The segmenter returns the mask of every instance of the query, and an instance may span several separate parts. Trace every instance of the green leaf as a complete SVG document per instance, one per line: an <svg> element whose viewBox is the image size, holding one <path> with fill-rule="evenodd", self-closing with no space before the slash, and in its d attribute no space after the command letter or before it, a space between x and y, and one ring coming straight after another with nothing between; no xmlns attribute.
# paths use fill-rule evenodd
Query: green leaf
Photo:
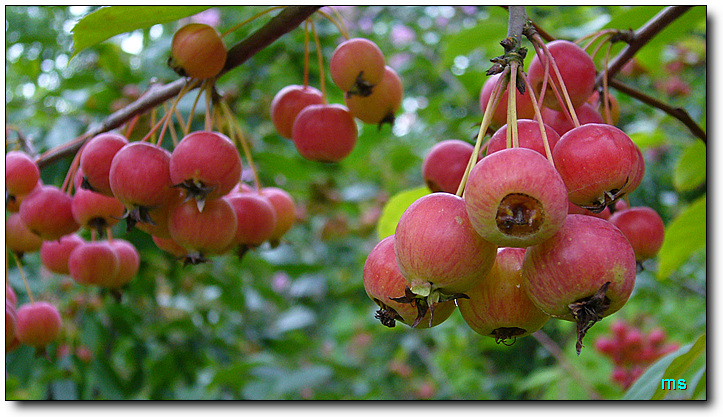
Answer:
<svg viewBox="0 0 723 417"><path fill-rule="evenodd" d="M682 265L694 253L706 246L707 223L706 218L706 194L689 206L674 219L666 228L664 242L658 254L658 264L657 279L664 279L668 277Z"/></svg>
<svg viewBox="0 0 723 417"><path fill-rule="evenodd" d="M673 182L677 191L688 191L696 188L704 183L707 177L706 164L707 146L701 141L697 141L685 150L675 167L673 178Z"/></svg>
<svg viewBox="0 0 723 417"><path fill-rule="evenodd" d="M644 373L640 376L636 382L632 385L623 398L625 400L638 400L661 399L670 391L661 389L661 383L663 379L672 379L675 377L676 381L705 350L706 342L706 335L704 332L695 343L688 344L658 360Z"/></svg>
<svg viewBox="0 0 723 417"><path fill-rule="evenodd" d="M377 233L379 240L394 234L396 230L396 226L405 210L416 200L426 195L431 193L428 187L424 186L402 191L391 197L383 209L377 225Z"/></svg>
<svg viewBox="0 0 723 417"><path fill-rule="evenodd" d="M683 377L685 372L690 368L699 356L705 352L706 348L706 333L703 333L691 348L684 353L674 358L663 374L662 379L672 379L677 381ZM669 391L663 390L662 389L655 392L651 399L656 400L660 400L664 398Z"/></svg>
<svg viewBox="0 0 723 417"><path fill-rule="evenodd" d="M81 19L73 28L73 39L74 45L73 56L86 49L119 34L130 32L139 29L147 28L156 24L171 22L196 14L213 6L107 6L99 9Z"/></svg>

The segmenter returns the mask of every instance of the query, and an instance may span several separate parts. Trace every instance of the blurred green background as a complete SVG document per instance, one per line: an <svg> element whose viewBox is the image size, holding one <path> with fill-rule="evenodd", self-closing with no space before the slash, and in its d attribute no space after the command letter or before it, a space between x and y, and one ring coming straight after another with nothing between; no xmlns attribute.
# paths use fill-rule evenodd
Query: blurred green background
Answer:
<svg viewBox="0 0 723 417"><path fill-rule="evenodd" d="M25 345L6 355L6 399L376 399L561 400L624 398L626 389L612 379L613 362L593 347L596 339L609 336L611 324L621 320L645 333L661 327L670 342L682 346L692 343L707 329L707 278L705 197L707 192L706 147L678 120L613 90L621 105L620 127L643 149L647 168L642 186L630 196L630 204L654 207L670 229L662 256L646 263L627 306L589 330L581 356L575 356L575 325L551 319L542 329L550 341L528 336L507 347L470 330L456 311L446 323L428 330L383 326L374 318L375 304L365 295L361 273L366 256L378 241L376 226L386 201L399 192L422 186L421 165L426 152L437 142L455 138L473 143L480 123L479 93L492 57L503 54L499 42L507 33L507 11L500 7L468 6L338 6L351 35L369 38L379 45L404 82L405 100L393 126L361 126L358 144L350 156L338 164L322 164L301 159L291 142L277 135L269 117L269 102L283 86L303 83L304 31L300 26L218 80L218 90L228 98L250 142L263 185L284 187L297 201L299 220L278 248L260 247L240 260L231 255L213 258L211 263L186 267L156 247L147 234L119 226L114 235L131 240L141 251L142 269L118 302L102 290L76 285L69 277L52 274L40 266L38 254L26 254L24 267L36 298L54 301L64 315L64 332L45 359ZM182 22L160 24L115 37L72 56L72 29L77 21L95 9L87 6L66 7L6 6L6 74L6 151L13 148L19 129L40 153L69 141L137 97L152 84L178 79L166 65L172 35ZM706 7L694 7L642 50L617 78L674 107L682 107L705 129L707 108ZM573 40L604 28L637 29L662 8L658 7L528 6L527 15L554 37ZM262 11L264 7L216 7L192 18L216 25L222 31ZM327 19L314 15L326 63L342 37ZM41 173L44 183L61 185L71 158L48 165ZM14 262L9 261L5 276L22 303L28 299ZM225 38L227 46L235 44L269 19L264 15ZM342 103L342 95L325 71L328 101ZM312 54L309 83L319 88L319 68ZM179 104L182 112L189 112L193 93ZM696 232L675 220L691 216ZM699 378L705 363L685 378ZM703 208L691 213L688 208L700 200ZM693 389L672 395L690 398Z"/></svg>

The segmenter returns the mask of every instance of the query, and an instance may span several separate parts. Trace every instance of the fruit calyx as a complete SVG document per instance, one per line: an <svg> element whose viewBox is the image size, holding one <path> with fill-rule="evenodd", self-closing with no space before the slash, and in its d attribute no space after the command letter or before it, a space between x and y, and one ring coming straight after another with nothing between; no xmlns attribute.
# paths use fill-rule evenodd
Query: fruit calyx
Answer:
<svg viewBox="0 0 723 417"><path fill-rule="evenodd" d="M580 299L569 305L572 315L577 324L577 334L576 351L579 356L583 345L582 340L586 333L595 323L603 318L603 313L610 307L610 299L606 297L606 293L611 282L608 281L600 287L600 289L592 296Z"/></svg>
<svg viewBox="0 0 723 417"><path fill-rule="evenodd" d="M393 301L401 303L408 303L417 308L418 313L411 327L416 327L429 310L430 315L429 322L431 328L434 317L434 311L438 303L455 300L461 298L470 298L465 294L461 293L449 294L442 293L439 289L434 288L430 282L418 283L413 281L412 288L405 286L405 295L400 297L388 297Z"/></svg>
<svg viewBox="0 0 723 417"><path fill-rule="evenodd" d="M364 76L364 72L362 69L357 76L352 89L346 92L346 95L349 97L354 95L358 95L362 97L366 97L372 94L374 85L365 80Z"/></svg>
<svg viewBox="0 0 723 417"><path fill-rule="evenodd" d="M525 236L537 232L545 221L545 214L541 203L533 197L522 193L512 193L504 197L498 208L496 219L499 230L507 235L518 236Z"/></svg>
<svg viewBox="0 0 723 417"><path fill-rule="evenodd" d="M126 231L129 232L134 228L137 223L145 223L156 227L156 224L151 217L150 212L154 207L136 206L129 210L127 208L125 213L121 218L126 220Z"/></svg>
<svg viewBox="0 0 723 417"><path fill-rule="evenodd" d="M185 202L192 199L196 200L197 206L200 212L202 212L207 196L216 189L216 185L207 185L200 181L188 179L180 183L175 184L171 187L180 188L185 192L186 198L182 201Z"/></svg>
<svg viewBox="0 0 723 417"><path fill-rule="evenodd" d="M512 346L516 341L517 337L526 333L526 330L518 327L500 327L494 330L489 334L494 337L497 344L502 344L506 346Z"/></svg>
<svg viewBox="0 0 723 417"><path fill-rule="evenodd" d="M619 200L625 195L624 190L629 181L629 177L626 181L624 186L619 189L614 189L607 191L603 192L603 195L592 204L594 205L581 205L580 207L588 210L596 214L600 213L605 210L605 208L612 205Z"/></svg>

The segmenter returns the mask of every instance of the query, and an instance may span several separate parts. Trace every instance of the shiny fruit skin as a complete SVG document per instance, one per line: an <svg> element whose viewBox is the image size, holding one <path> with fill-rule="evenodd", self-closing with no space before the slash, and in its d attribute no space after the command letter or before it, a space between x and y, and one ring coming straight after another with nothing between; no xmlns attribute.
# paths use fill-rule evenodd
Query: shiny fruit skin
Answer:
<svg viewBox="0 0 723 417"><path fill-rule="evenodd" d="M551 317L539 310L529 298L522 287L522 265L525 252L525 248L499 248L493 267L484 279L476 286L466 292L469 299L462 298L457 300L460 312L465 322L477 333L503 341L510 337L524 337L539 330Z"/></svg>
<svg viewBox="0 0 723 417"><path fill-rule="evenodd" d="M347 92L354 91L358 86L358 82L361 78L362 83L372 88L381 81L385 70L385 58L383 53L379 47L374 42L364 38L351 38L339 44L332 54L329 64L329 70L333 81L342 91Z"/></svg>
<svg viewBox="0 0 723 417"><path fill-rule="evenodd" d="M397 321L401 321L407 325L411 325L417 317L418 312L416 307L409 303L402 303L389 299L404 296L408 282L399 271L394 250L394 234L381 240L370 252L365 262L363 272L363 282L366 293L380 308L388 310L393 309L398 316ZM444 322L452 314L456 307L454 301L445 301L437 304L434 309L432 327ZM430 314L429 309L415 328L430 328L429 320Z"/></svg>
<svg viewBox="0 0 723 417"><path fill-rule="evenodd" d="M34 161L25 152L19 151L10 151L6 153L5 162L5 185L7 194L17 196L25 195L33 191L40 179L40 174L39 169Z"/></svg>
<svg viewBox="0 0 723 417"><path fill-rule="evenodd" d="M284 138L291 139L293 124L299 112L309 105L316 104L324 104L324 98L320 90L312 86L294 85L290 85L279 90L272 100L270 107L271 119L278 133Z"/></svg>
<svg viewBox="0 0 723 417"><path fill-rule="evenodd" d="M172 40L170 65L178 72L185 76L200 79L206 79L217 76L223 70L227 57L227 51L222 38L216 29L209 25L198 23L190 23L177 30Z"/></svg>
<svg viewBox="0 0 723 417"><path fill-rule="evenodd" d="M630 242L635 252L637 261L641 262L647 259L655 258L663 244L665 232L665 226L663 221L659 214L652 208L644 206L638 206L625 209L613 213L608 220L613 224L618 227Z"/></svg>
<svg viewBox="0 0 723 417"><path fill-rule="evenodd" d="M22 305L16 310L17 325L16 330L17 339L23 344L38 347L43 347L54 341L59 336L62 325L62 319L56 307L47 302L41 301Z"/></svg>
<svg viewBox="0 0 723 417"><path fill-rule="evenodd" d="M575 126L571 120L561 111L557 111L544 107L541 110L541 114L544 122L553 128L559 135L563 135L574 128ZM584 103L576 109L575 109L579 124L581 125L593 123L601 124L605 123L600 113L592 106L588 103Z"/></svg>
<svg viewBox="0 0 723 417"><path fill-rule="evenodd" d="M235 236L233 240L234 244L250 247L256 247L270 239L276 226L276 213L274 208L269 199L258 193L240 193L223 197L230 203L233 208L237 218L237 227Z"/></svg>
<svg viewBox="0 0 723 417"><path fill-rule="evenodd" d="M93 242L85 242L73 249L68 259L68 263L69 275L78 283L82 285L93 285L103 287L107 287L117 274L120 267L118 256L107 241L95 241Z"/></svg>
<svg viewBox="0 0 723 417"><path fill-rule="evenodd" d="M607 316L619 310L627 301L634 287L637 267L634 252L630 244L620 230L608 221L591 216L575 214L569 214L561 229L552 237L542 243L527 249L523 265L523 287L532 301L544 312L559 319L574 321L569 306L577 301L594 295L606 282L610 282L606 295L610 304L603 316Z"/></svg>
<svg viewBox="0 0 723 417"><path fill-rule="evenodd" d="M467 166L474 151L474 146L469 143L459 140L452 139L439 142L433 146L425 157L422 167L422 175L429 189L433 192L445 192L455 194L458 189Z"/></svg>
<svg viewBox="0 0 723 417"><path fill-rule="evenodd" d="M95 136L88 141L83 147L81 151L80 162L80 169L91 189L101 194L108 196L113 196L112 190L110 185L109 174L113 158L118 151L128 144L128 140L121 134L110 132L106 132Z"/></svg>
<svg viewBox="0 0 723 417"><path fill-rule="evenodd" d="M21 205L19 213L21 218L29 230L41 237L44 240L54 240L78 230L80 226L75 220L72 213L72 197L62 192L58 187L51 185L44 185L26 197Z"/></svg>
<svg viewBox="0 0 723 417"><path fill-rule="evenodd" d="M190 251L197 251L203 254L220 254L228 249L235 235L237 226L237 217L231 205L224 199L213 199L206 201L203 211L199 213L196 201L190 200L185 202L172 209L169 214L168 225L171 238L181 246Z"/></svg>
<svg viewBox="0 0 723 417"><path fill-rule="evenodd" d="M542 155L547 156L544 143L540 129L539 124L536 120L524 119L518 119L517 124L518 137L519 147L531 149L536 151ZM507 123L496 131L490 138L487 147L487 155L507 148ZM549 148L551 153L560 137L557 131L551 126L545 123L544 126Z"/></svg>
<svg viewBox="0 0 723 417"><path fill-rule="evenodd" d="M463 199L453 194L443 193L433 193L420 198L410 205L402 215L395 231L395 252L400 271L410 284L429 282L432 286L447 294L462 293L476 285L492 267L496 253L496 246L480 237L471 225Z"/></svg>
<svg viewBox="0 0 723 417"><path fill-rule="evenodd" d="M525 247L537 244L552 236L561 226L568 212L567 190L561 178L550 162L538 152L527 148L509 148L491 154L479 161L471 171L465 190L464 198L469 219L474 228L481 237L499 246Z"/></svg>
<svg viewBox="0 0 723 417"><path fill-rule="evenodd" d="M383 76L379 83L375 85L371 94L365 96L357 94L345 95L344 99L347 107L353 116L367 124L378 125L385 123L393 123L395 115L401 106L404 93L402 80L394 69L387 66Z"/></svg>
<svg viewBox="0 0 723 417"><path fill-rule="evenodd" d="M169 169L171 153L163 148L144 142L132 142L125 146L117 152L113 159L109 173L110 185L114 196L120 200L127 208L142 207L152 208L163 205L178 195L173 187Z"/></svg>
<svg viewBox="0 0 723 417"><path fill-rule="evenodd" d="M175 185L190 181L213 189L204 197L210 199L219 198L229 193L239 182L242 169L242 163L237 148L231 140L221 133L208 131L195 131L184 137L173 150L169 163L169 170L172 183Z"/></svg>
<svg viewBox="0 0 723 417"><path fill-rule="evenodd" d="M547 47L557 65L571 100L573 108L577 108L587 101L593 92L597 71L594 62L588 53L575 43L565 40L558 40L547 43ZM539 55L535 55L530 63L528 71L529 80L536 92L536 97L540 97L545 70L545 61ZM543 99L545 106L558 111L563 110L551 87L550 79L547 84L547 90ZM549 68L549 75L558 87L561 87L551 62ZM564 96L561 91L561 97L564 101Z"/></svg>
<svg viewBox="0 0 723 417"><path fill-rule="evenodd" d="M306 159L322 162L339 162L350 154L355 146L358 134L357 126L353 116L345 106L338 104L320 104L305 107L296 117L292 131L292 138L298 152Z"/></svg>

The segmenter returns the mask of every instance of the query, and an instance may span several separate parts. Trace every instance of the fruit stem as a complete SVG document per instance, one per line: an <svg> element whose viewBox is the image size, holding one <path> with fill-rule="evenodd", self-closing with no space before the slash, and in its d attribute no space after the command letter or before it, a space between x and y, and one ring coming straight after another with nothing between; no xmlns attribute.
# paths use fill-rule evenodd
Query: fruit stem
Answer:
<svg viewBox="0 0 723 417"><path fill-rule="evenodd" d="M149 139L158 129L159 125L162 123L161 133L159 133L159 137L156 143L157 146L161 146L162 141L167 125L170 120L172 115L175 111L177 105L181 98L192 88L199 82L195 80L190 83L186 83L178 94L173 101L170 110L165 112L162 118L146 135L141 141L145 141Z"/></svg>
<svg viewBox="0 0 723 417"><path fill-rule="evenodd" d="M16 264L27 293L31 304L35 302L33 295L27 280L26 275L22 266L22 264L17 254L13 251L9 251L12 255L14 259Z"/></svg>
<svg viewBox="0 0 723 417"><path fill-rule="evenodd" d="M336 26L342 36L347 40L351 37L350 36L346 27L343 20L336 9L330 6L330 7L334 12L335 16L332 16L322 10L319 10L316 12L326 18Z"/></svg>
<svg viewBox="0 0 723 417"><path fill-rule="evenodd" d="M61 191L62 191L71 196L74 185L74 178L79 166L80 157L83 151L84 147L83 145L78 152L77 152L72 161L65 178L61 187Z"/></svg>
<svg viewBox="0 0 723 417"><path fill-rule="evenodd" d="M286 7L287 6L273 6L252 16L241 22L235 25L231 28L227 30L222 33L221 37L225 37L231 33L232 33L239 29L248 23L274 10Z"/></svg>
<svg viewBox="0 0 723 417"><path fill-rule="evenodd" d="M309 70L309 57L310 53L309 30L308 26L309 24L309 19L307 18L304 23L304 61L303 82L303 86L308 88Z"/></svg>
<svg viewBox="0 0 723 417"><path fill-rule="evenodd" d="M549 76L548 66L552 68L556 79L549 78L554 93L563 110L570 113L569 114L575 127L579 127L580 123L578 119L567 90L558 67L556 61L538 34L536 34L535 39L540 43L540 47L545 57L545 80L547 80ZM544 96L545 87L544 82L541 96ZM560 95L560 90L562 93L563 99Z"/></svg>
<svg viewBox="0 0 723 417"><path fill-rule="evenodd" d="M506 67L502 73L494 87L487 104L476 140L474 149L466 168L464 174L457 191L456 195L462 197L465 188L467 180L472 169L477 163L484 136L490 124L492 116L502 97L502 92L507 86L507 75L509 72L509 67Z"/></svg>
<svg viewBox="0 0 723 417"><path fill-rule="evenodd" d="M555 166L552 156L545 125L542 118L540 107L536 99L534 91L528 77L522 74L522 78L525 84L526 88L530 95L531 100L535 114L535 118L538 122L545 151L545 155L550 163Z"/></svg>
<svg viewBox="0 0 723 417"><path fill-rule="evenodd" d="M251 151L240 126L237 121L233 117L231 111L228 105L225 101L221 101L221 109L229 125L231 139L240 144L245 156L254 176L254 181L256 186L257 192L261 193L261 183L259 174L253 160Z"/></svg>
<svg viewBox="0 0 723 417"><path fill-rule="evenodd" d="M320 41L317 30L313 21L309 19L311 26L315 44L317 54L317 58L319 70L320 86L320 90L325 104L327 101L327 96L325 84L325 76L323 55Z"/></svg>
<svg viewBox="0 0 723 417"><path fill-rule="evenodd" d="M213 131L213 121L212 117L211 106L213 90L213 82L204 81L204 87L203 89L205 93L205 109L204 126L206 131Z"/></svg>
<svg viewBox="0 0 723 417"><path fill-rule="evenodd" d="M507 135L507 148L514 147L519 147L519 142L517 124L517 117L516 104L517 90L516 88L519 63L513 59L510 63L510 76L508 92L507 121L508 128L506 133Z"/></svg>

